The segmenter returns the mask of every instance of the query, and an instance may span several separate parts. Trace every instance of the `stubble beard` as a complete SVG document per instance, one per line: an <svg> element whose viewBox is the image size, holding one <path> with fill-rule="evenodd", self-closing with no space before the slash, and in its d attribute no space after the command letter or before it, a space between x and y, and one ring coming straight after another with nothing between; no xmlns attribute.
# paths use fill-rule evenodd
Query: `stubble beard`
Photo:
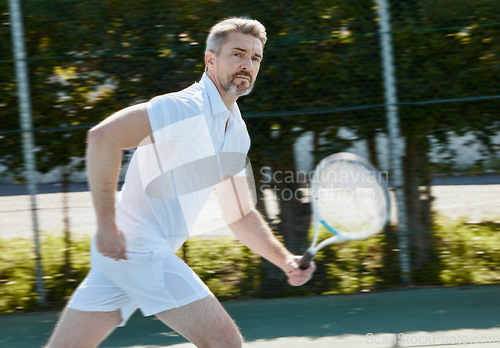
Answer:
<svg viewBox="0 0 500 348"><path fill-rule="evenodd" d="M241 96L245 96L251 93L251 92L253 88L253 84L251 78L251 77L248 73L244 73L241 72L234 74L226 84L221 84L221 87L226 93L234 95L239 97ZM236 76L241 75L247 76L250 78L249 85L250 86L246 87L244 81L239 84L238 84L234 81L236 77Z"/></svg>

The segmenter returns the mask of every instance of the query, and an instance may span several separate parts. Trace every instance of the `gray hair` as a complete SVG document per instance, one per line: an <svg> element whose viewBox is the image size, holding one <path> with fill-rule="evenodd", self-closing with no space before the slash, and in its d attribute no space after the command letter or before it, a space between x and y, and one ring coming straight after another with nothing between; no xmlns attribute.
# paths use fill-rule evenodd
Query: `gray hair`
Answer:
<svg viewBox="0 0 500 348"><path fill-rule="evenodd" d="M232 32L238 32L247 35L251 35L257 38L261 41L263 46L264 46L267 40L266 29L259 21L251 19L233 17L223 20L212 27L208 36L206 44L206 51L214 52L217 56L220 52L221 48L227 40L227 35Z"/></svg>

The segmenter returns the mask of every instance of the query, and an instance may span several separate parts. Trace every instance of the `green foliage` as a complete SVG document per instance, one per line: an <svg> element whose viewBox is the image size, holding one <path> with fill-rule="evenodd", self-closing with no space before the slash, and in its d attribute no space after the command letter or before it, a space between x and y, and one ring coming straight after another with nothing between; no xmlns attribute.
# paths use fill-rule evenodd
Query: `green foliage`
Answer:
<svg viewBox="0 0 500 348"><path fill-rule="evenodd" d="M486 284L500 281L500 225L491 223L479 224L473 224L445 223L441 222L436 224L435 230L436 236L439 242L439 249L442 268L440 277L443 284L448 285Z"/></svg>
<svg viewBox="0 0 500 348"><path fill-rule="evenodd" d="M49 302L56 303L62 300L67 300L75 288L83 279L88 272L90 260L89 255L89 242L88 238L78 238L74 237L71 246L71 268L68 275L65 275L65 267L67 266L65 262L65 245L64 238L52 235L48 235L42 244L43 271L44 275L44 282L47 289L49 289L47 296Z"/></svg>
<svg viewBox="0 0 500 348"><path fill-rule="evenodd" d="M37 307L35 287L35 268L34 253L32 243L25 239L0 240L0 313L6 313L17 311L33 310ZM42 253L44 277L48 298L50 305L60 305L61 301L65 301L86 274L89 266L88 247L88 238L73 241L72 260L73 267L71 279L65 279L63 274L64 260L64 254L63 239L57 236L49 235L42 241Z"/></svg>
<svg viewBox="0 0 500 348"><path fill-rule="evenodd" d="M352 293L397 287L401 285L385 273L387 267L397 264L397 252L392 253L395 241L382 233L364 240L334 244L319 251L315 259L318 269L311 282L300 288L289 287L283 279L276 279L273 285L281 291L270 292L261 285L265 280L260 270L262 259L233 238L223 238L212 240L197 238L188 240L184 255L180 249L179 253L220 300L230 300L260 297L274 297L318 294ZM450 286L500 282L500 227L497 223L473 225L446 221L441 221L434 226L435 238L439 258L437 279L424 275L418 275L430 285L443 285ZM31 243L25 239L1 240L0 247L0 313L33 310L37 308L34 286L34 263ZM89 270L88 237L73 242L71 279L65 279L62 270L64 266L64 243L60 236L45 237L42 245L45 280L50 306L61 307ZM326 233L319 238L327 237Z"/></svg>
<svg viewBox="0 0 500 348"><path fill-rule="evenodd" d="M493 0L485 0L472 2L447 0L433 1L424 0L409 3L393 2L393 21L395 53L398 79L398 94L401 101L409 102L456 99L497 95L500 91L493 72L499 67L499 43L494 39L498 33L500 20L498 2ZM441 104L422 107L405 107L401 112L403 133L414 136L432 136L445 145L451 135L469 132L478 132L477 142L488 145L487 137L482 136L483 131L497 133L500 125L498 113L491 110L498 109L498 102L494 100L484 102Z"/></svg>
<svg viewBox="0 0 500 348"><path fill-rule="evenodd" d="M258 288L259 275L258 271L259 257L250 252L248 248L239 243L233 238L228 237L215 240L207 240L199 238L190 239L187 243L187 252L184 256L187 263L198 275L219 299L226 300L237 298L247 298L256 293Z"/></svg>
<svg viewBox="0 0 500 348"><path fill-rule="evenodd" d="M22 1L37 151L38 169L43 172L72 164L74 159L83 157L86 129L118 110L161 94L179 90L198 80L203 72L203 52L207 31L216 21L228 16L246 16L259 19L266 25L269 39L254 93L238 102L252 138L251 158L256 174L264 165L283 172L296 170L293 149L295 141L307 131L313 139L312 155L315 163L326 154L344 150L357 140L367 140L372 162L377 163L376 135L386 132L383 87L377 17L373 1L322 0L302 1L256 1L194 0L190 1L98 0L77 1L59 0L28 0ZM485 157L499 150L492 139L500 130L500 99L470 101L469 99L500 95L500 42L498 38L500 18L500 3L496 0L417 0L413 1L390 1L401 129L408 149L405 169L409 224L416 229L414 235L428 236L431 231L430 202L422 200L417 188L429 184L433 166L428 155L436 143L448 157L442 167L453 168L455 156L450 149L450 136L469 133L475 136L474 143L481 144ZM0 116L3 122L0 137L0 164L8 168L7 174L21 175L23 168L16 91L7 2L1 2L0 8L4 25L0 26L0 89ZM278 226L287 245L302 245L298 240L310 218L308 204L281 201L281 222ZM332 282L350 288L370 287L374 280L356 275L347 275ZM411 241L416 245L424 245L419 255L433 253L432 246L417 239ZM294 184L278 188L296 190L299 183ZM455 102L429 104L421 103L440 100ZM372 266L355 266L361 271Z"/></svg>
<svg viewBox="0 0 500 348"><path fill-rule="evenodd" d="M0 245L0 313L6 313L18 310L22 310L33 307L36 303L34 300L36 294L33 287L34 277L34 264L33 255L30 242L24 239L14 239L16 240L3 241Z"/></svg>

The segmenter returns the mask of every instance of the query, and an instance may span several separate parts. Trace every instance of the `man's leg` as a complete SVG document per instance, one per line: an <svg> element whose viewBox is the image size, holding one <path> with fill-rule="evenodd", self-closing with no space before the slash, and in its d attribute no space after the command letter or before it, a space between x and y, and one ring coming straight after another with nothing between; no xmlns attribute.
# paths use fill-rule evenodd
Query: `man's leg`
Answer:
<svg viewBox="0 0 500 348"><path fill-rule="evenodd" d="M181 307L169 310L156 314L161 321L176 331L198 347L201 348L208 348L212 347L221 348L237 348L242 346L242 337L237 326L219 302L212 294L202 299Z"/></svg>
<svg viewBox="0 0 500 348"><path fill-rule="evenodd" d="M106 337L110 335L113 331L121 322L121 315L119 310L111 312L87 312L66 308L63 312L55 329L48 343L47 348L93 348L98 346Z"/></svg>

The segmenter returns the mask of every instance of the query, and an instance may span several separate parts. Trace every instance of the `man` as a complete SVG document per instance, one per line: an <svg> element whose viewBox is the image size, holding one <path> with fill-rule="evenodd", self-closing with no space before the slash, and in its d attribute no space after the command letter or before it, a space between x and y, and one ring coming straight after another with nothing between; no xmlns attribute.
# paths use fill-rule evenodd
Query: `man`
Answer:
<svg viewBox="0 0 500 348"><path fill-rule="evenodd" d="M308 281L315 269L314 264L306 270L300 270L297 265L299 257L291 254L275 237L252 205L245 176L245 157L250 145L249 136L236 103L237 99L251 91L260 68L266 37L265 29L259 21L237 18L231 18L216 24L209 34L205 56L206 71L200 82L182 91L157 97L149 102L129 107L114 114L88 132L87 161L88 177L97 219L97 230L91 253L92 270L72 296L49 342L48 347L96 347L118 326L122 326L136 309L140 308L144 315L156 315L160 320L199 347L241 347L242 338L236 325L217 300L191 269L174 254L187 238L197 215L215 187L224 218L237 237L246 245L282 269L287 274L290 285L299 286ZM122 151L128 148L137 148L129 167L123 188L115 203L115 196Z"/></svg>

